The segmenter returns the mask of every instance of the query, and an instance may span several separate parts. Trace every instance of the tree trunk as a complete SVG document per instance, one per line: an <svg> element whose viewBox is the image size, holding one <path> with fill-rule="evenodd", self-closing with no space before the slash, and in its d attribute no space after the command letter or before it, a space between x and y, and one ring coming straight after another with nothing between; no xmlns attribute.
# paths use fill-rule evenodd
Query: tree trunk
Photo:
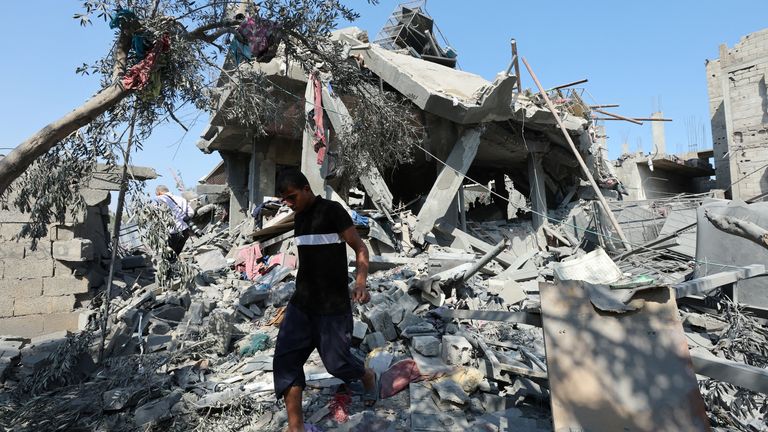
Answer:
<svg viewBox="0 0 768 432"><path fill-rule="evenodd" d="M10 152L7 156L0 160L0 196L4 193L14 180L18 178L36 159L52 148L62 140L103 113L117 104L131 92L114 83L98 93L79 107L57 120L49 124L37 132Z"/></svg>
<svg viewBox="0 0 768 432"><path fill-rule="evenodd" d="M705 216L716 228L727 233L747 239L763 247L768 248L768 231L753 223L739 218L722 215L717 215L706 211Z"/></svg>

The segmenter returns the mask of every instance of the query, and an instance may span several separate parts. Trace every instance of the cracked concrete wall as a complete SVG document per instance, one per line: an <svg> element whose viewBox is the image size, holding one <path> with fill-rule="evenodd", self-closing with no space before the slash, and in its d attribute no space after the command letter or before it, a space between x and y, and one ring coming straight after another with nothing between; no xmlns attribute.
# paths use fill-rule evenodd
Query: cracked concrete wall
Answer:
<svg viewBox="0 0 768 432"><path fill-rule="evenodd" d="M707 62L706 68L715 163L718 189L726 189L731 185L730 198L747 199L768 192L768 86L768 29L746 35L731 50L724 44L720 46L720 58Z"/></svg>

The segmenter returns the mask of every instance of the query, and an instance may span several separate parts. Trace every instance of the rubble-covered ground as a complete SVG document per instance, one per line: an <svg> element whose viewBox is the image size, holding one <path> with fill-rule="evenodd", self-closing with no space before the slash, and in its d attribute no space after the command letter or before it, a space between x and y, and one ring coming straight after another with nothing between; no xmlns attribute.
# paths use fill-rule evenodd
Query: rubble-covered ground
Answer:
<svg viewBox="0 0 768 432"><path fill-rule="evenodd" d="M106 335L101 335L98 303L79 334L57 334L29 341L8 336L0 341L0 377L4 378L0 400L0 424L7 430L117 430L281 431L287 426L285 410L273 393L272 354L282 314L295 286L295 245L280 229L253 243L225 225L212 224L201 237L191 239L180 263L194 267L194 277L187 281L174 277L167 288L158 284L151 258L140 253L124 257L114 280ZM522 247L516 233L527 228L525 223L486 222L470 224L469 232L490 245L506 238L526 253L504 266L491 259L507 248L476 254L466 248L431 245L425 250L413 249L385 256L373 256L368 282L372 297L367 305L354 305L353 352L381 375L381 398L372 409L363 407L361 383L344 384L327 373L315 351L305 366L308 387L304 394L305 421L324 431L452 431L553 430L542 325L505 318L524 311L535 317L541 312L538 282L553 281L553 265L563 259L585 256L584 241L571 242L567 230L554 227L527 237ZM751 316L723 297L713 296L702 306L681 306L679 312L691 351L703 349L717 356L766 369L768 362L766 322ZM711 424L718 430L766 431L766 396L699 375L699 383ZM104 358L99 364L99 346L104 337ZM680 266L671 266L668 273L679 271ZM350 282L356 268L350 266Z"/></svg>

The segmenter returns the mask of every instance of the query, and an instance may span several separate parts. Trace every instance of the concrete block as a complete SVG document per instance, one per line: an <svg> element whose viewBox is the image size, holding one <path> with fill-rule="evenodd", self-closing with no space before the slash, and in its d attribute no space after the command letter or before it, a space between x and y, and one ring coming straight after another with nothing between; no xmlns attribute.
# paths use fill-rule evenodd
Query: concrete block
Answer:
<svg viewBox="0 0 768 432"><path fill-rule="evenodd" d="M52 257L51 244L52 242L48 240L40 240L33 249L31 242L27 242L25 245L25 252L24 257L25 259L42 260L50 260Z"/></svg>
<svg viewBox="0 0 768 432"><path fill-rule="evenodd" d="M18 317L0 318L0 334L10 335L24 337L31 337L43 334L44 332L44 328L43 317L40 315L31 315L33 316Z"/></svg>
<svg viewBox="0 0 768 432"><path fill-rule="evenodd" d="M412 339L412 346L416 351L425 356L432 357L439 355L441 351L440 346L440 340L433 336L417 336Z"/></svg>
<svg viewBox="0 0 768 432"><path fill-rule="evenodd" d="M94 253L93 243L87 239L77 238L72 240L62 241L54 241L52 245L52 251L53 257L57 260L71 262L78 262L89 261L93 259Z"/></svg>
<svg viewBox="0 0 768 432"><path fill-rule="evenodd" d="M75 303L75 299L74 295L66 295L52 297L46 296L30 298L16 298L14 305L14 316L20 316L38 314L52 314L62 312L71 312Z"/></svg>
<svg viewBox="0 0 768 432"><path fill-rule="evenodd" d="M217 271L226 268L228 265L226 259L219 249L215 249L195 255L195 259L199 266L202 272L211 271Z"/></svg>
<svg viewBox="0 0 768 432"><path fill-rule="evenodd" d="M14 298L10 297L0 296L0 318L10 317L13 316L14 304Z"/></svg>
<svg viewBox="0 0 768 432"><path fill-rule="evenodd" d="M50 233L51 236L54 241L65 241L72 240L77 237L76 230L74 226L57 225L52 227Z"/></svg>
<svg viewBox="0 0 768 432"><path fill-rule="evenodd" d="M15 223L11 222L9 223L5 222L0 224L0 239L8 241L15 241L15 237L21 231L23 223Z"/></svg>
<svg viewBox="0 0 768 432"><path fill-rule="evenodd" d="M507 280L492 278L488 280L489 287L489 291L499 296L505 304L515 304L527 298L527 297L521 285L514 280L508 279Z"/></svg>
<svg viewBox="0 0 768 432"><path fill-rule="evenodd" d="M363 322L358 320L354 320L353 334L353 338L361 340L364 339L368 330L368 326Z"/></svg>
<svg viewBox="0 0 768 432"><path fill-rule="evenodd" d="M362 343L367 346L371 350L377 348L386 346L386 341L383 335L379 332L373 332L367 335L366 335Z"/></svg>
<svg viewBox="0 0 768 432"><path fill-rule="evenodd" d="M376 350L371 352L368 356L366 360L366 366L372 369L377 373L380 374L386 371L389 367L394 357L394 355L388 352L380 350Z"/></svg>
<svg viewBox="0 0 768 432"><path fill-rule="evenodd" d="M268 286L260 284L256 284L247 288L240 297L239 301L241 305L246 306L259 302L263 301L269 298L271 291Z"/></svg>
<svg viewBox="0 0 768 432"><path fill-rule="evenodd" d="M463 336L447 335L443 335L441 354L443 360L446 364L459 366L467 364L471 361L472 345Z"/></svg>
<svg viewBox="0 0 768 432"><path fill-rule="evenodd" d="M86 278L66 277L56 277L52 278L46 278L42 279L43 283L43 292L45 296L58 296L70 294L81 294L88 293L89 289L89 282Z"/></svg>
<svg viewBox="0 0 768 432"><path fill-rule="evenodd" d="M43 291L43 281L40 277L33 279L4 279L0 280L0 297L9 297L13 298L22 297L34 297L42 295Z"/></svg>
<svg viewBox="0 0 768 432"><path fill-rule="evenodd" d="M25 247L23 243L14 241L5 241L0 244L0 259L23 259L25 254Z"/></svg>
<svg viewBox="0 0 768 432"><path fill-rule="evenodd" d="M376 307L364 314L366 320L373 329L381 333L387 341L394 341L397 337L397 332L393 323L392 324L392 319L388 311L382 307Z"/></svg>
<svg viewBox="0 0 768 432"><path fill-rule="evenodd" d="M13 259L4 260L4 271L3 275L5 279L26 279L33 278L52 277L54 272L54 260L50 259L41 260L29 259L19 260Z"/></svg>

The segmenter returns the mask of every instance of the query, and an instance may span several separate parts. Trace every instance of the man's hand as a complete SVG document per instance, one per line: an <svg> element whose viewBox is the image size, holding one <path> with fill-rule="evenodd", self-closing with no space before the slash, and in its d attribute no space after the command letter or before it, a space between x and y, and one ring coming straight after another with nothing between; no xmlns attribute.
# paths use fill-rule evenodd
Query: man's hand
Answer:
<svg viewBox="0 0 768 432"><path fill-rule="evenodd" d="M352 300L360 304L364 304L370 301L371 296L366 286L362 284L357 284L353 290L352 295Z"/></svg>

